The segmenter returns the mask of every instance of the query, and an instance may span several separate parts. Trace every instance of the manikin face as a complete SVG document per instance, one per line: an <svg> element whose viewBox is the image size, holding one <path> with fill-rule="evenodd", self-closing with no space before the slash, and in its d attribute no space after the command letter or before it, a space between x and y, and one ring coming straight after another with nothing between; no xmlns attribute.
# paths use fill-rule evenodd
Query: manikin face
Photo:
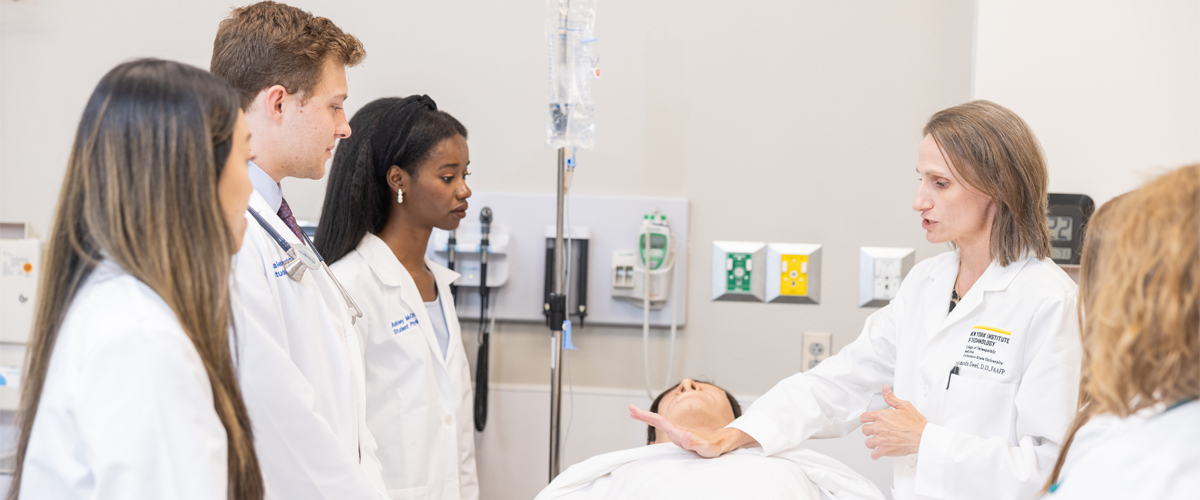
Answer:
<svg viewBox="0 0 1200 500"><path fill-rule="evenodd" d="M991 222L994 211L994 205L990 198L962 182L956 169L948 162L932 136L926 135L920 145L917 171L920 181L912 208L920 213L927 240L932 243L955 241L961 247L966 243L990 239Z"/></svg>
<svg viewBox="0 0 1200 500"><path fill-rule="evenodd" d="M710 432L718 430L732 422L735 418L732 407L724 390L712 384L696 382L690 379L684 379L679 385L665 394L659 404L657 412L678 426L690 429ZM656 443L671 442L664 433L656 431Z"/></svg>
<svg viewBox="0 0 1200 500"><path fill-rule="evenodd" d="M455 230L465 216L468 205L467 200L472 193L466 182L467 170L470 160L467 142L460 134L440 141L432 150L427 159L416 168L416 175L411 176L398 167L393 166L389 172L389 181L394 189L398 187L403 193L402 216L422 227L434 227L444 230Z"/></svg>
<svg viewBox="0 0 1200 500"><path fill-rule="evenodd" d="M218 178L218 198L230 235L234 252L240 249L247 223L245 215L253 188L247 173L247 162L251 160L250 149L250 133L243 113L239 111L232 139L231 151Z"/></svg>
<svg viewBox="0 0 1200 500"><path fill-rule="evenodd" d="M321 79L310 94L288 94L283 101L284 112L281 127L281 141L286 147L276 156L286 177L292 177L317 180L324 176L326 162L331 158L337 139L349 137L351 132L343 106L348 93L345 67L336 58L326 58ZM301 104L303 97L308 98Z"/></svg>

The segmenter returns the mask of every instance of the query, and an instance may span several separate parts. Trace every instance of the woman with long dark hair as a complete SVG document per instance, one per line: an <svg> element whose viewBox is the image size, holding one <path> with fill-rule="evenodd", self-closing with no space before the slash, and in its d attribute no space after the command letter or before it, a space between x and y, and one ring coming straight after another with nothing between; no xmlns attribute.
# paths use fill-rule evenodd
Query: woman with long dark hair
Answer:
<svg viewBox="0 0 1200 500"><path fill-rule="evenodd" d="M356 324L365 348L367 426L376 439L385 485L392 497L476 499L478 488L474 458L471 378L449 285L460 275L425 258L425 251L433 229L454 230L465 215L470 190L465 183L469 158L466 128L425 95L382 99L366 104L349 122L355 134L340 143L332 166L315 244L349 292L360 302L364 318Z"/></svg>
<svg viewBox="0 0 1200 500"><path fill-rule="evenodd" d="M263 488L248 417L234 371L229 339L231 320L229 277L231 258L240 246L246 222L243 216L251 190L247 173L249 135L236 94L225 82L203 70L170 61L139 60L117 66L103 77L87 104L74 141L44 258L18 421L20 435L10 499L126 498L131 499L262 499Z"/></svg>

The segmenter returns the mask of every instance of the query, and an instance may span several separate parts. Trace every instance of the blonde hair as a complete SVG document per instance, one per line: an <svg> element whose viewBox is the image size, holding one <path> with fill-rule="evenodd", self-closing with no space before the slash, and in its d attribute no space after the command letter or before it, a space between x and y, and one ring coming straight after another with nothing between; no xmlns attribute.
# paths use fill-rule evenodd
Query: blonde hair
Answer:
<svg viewBox="0 0 1200 500"><path fill-rule="evenodd" d="M1140 410L1200 396L1200 164L1179 168L1103 206L1092 218L1085 239L1080 276L1080 316L1083 351L1079 411L1068 432L1047 487L1056 482L1075 434L1093 415L1112 414L1124 418Z"/></svg>
<svg viewBox="0 0 1200 500"><path fill-rule="evenodd" d="M1041 260L1050 254L1050 235L1046 220L1048 173L1040 145L1028 124L1012 111L990 101L976 100L940 111L931 117L924 128L924 134L931 136L965 183L989 197L996 206L990 236L990 258L1004 266L1016 261L1027 250Z"/></svg>
<svg viewBox="0 0 1200 500"><path fill-rule="evenodd" d="M147 59L121 64L102 77L85 108L73 144L43 262L46 270L41 277L17 423L20 429L14 474L7 498L17 499L26 453L56 341L72 301L100 261L107 258L154 291L171 308L202 361L212 388L214 409L227 433L228 499L260 500L264 493L249 418L234 371L229 336L231 317L229 278L234 244L217 196L219 175L229 154L239 107L238 95L225 82L208 72L175 62Z"/></svg>

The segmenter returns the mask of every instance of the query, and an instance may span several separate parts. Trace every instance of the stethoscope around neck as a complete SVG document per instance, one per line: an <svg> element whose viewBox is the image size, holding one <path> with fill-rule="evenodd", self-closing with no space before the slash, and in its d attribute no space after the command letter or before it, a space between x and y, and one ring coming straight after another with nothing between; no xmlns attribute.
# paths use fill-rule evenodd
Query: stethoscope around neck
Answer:
<svg viewBox="0 0 1200 500"><path fill-rule="evenodd" d="M362 311L329 268L307 235L303 231L299 232L306 246L294 246L290 244L254 209L248 207L247 210L267 233L271 236L290 258L283 263L286 273L292 281L300 282L307 269L324 268L327 274L332 280L347 304L353 310L350 315L352 324L359 318L363 317Z"/></svg>

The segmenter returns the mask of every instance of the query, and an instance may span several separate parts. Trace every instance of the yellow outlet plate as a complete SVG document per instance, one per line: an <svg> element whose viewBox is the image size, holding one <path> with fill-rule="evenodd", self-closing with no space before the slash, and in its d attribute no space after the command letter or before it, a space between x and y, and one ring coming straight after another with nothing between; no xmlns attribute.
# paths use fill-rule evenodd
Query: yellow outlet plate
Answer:
<svg viewBox="0 0 1200 500"><path fill-rule="evenodd" d="M781 274L780 294L786 296L807 296L807 277L808 255L792 255L786 254L781 256L780 268Z"/></svg>

